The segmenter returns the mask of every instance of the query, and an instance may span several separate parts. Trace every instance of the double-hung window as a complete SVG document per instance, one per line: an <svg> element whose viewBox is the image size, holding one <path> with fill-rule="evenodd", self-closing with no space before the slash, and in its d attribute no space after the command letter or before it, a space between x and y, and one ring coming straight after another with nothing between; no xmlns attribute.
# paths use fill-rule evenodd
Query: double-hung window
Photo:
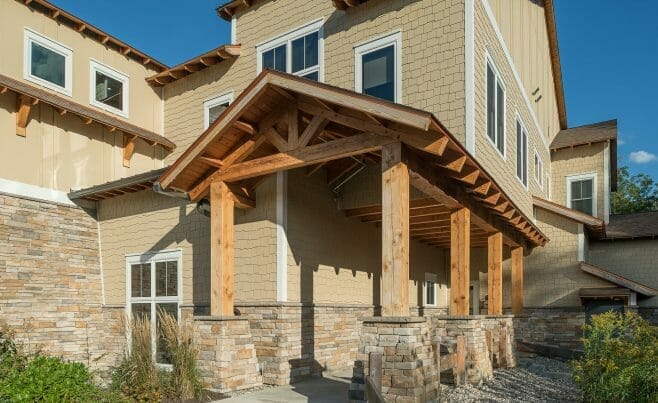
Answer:
<svg viewBox="0 0 658 403"><path fill-rule="evenodd" d="M517 119L516 124L516 175L526 188L528 184L528 135L526 129L519 119Z"/></svg>
<svg viewBox="0 0 658 403"><path fill-rule="evenodd" d="M161 339L157 337L159 333L158 312L164 312L170 314L178 319L181 296L181 282L182 260L180 251L164 251L156 253L141 255L130 255L126 257L126 281L127 311L131 318L142 317L152 321L151 332L153 351L157 364L169 364L170 362Z"/></svg>
<svg viewBox="0 0 658 403"><path fill-rule="evenodd" d="M436 306L437 302L437 275L433 273L425 273L424 292L424 305L429 306Z"/></svg>
<svg viewBox="0 0 658 403"><path fill-rule="evenodd" d="M70 96L72 95L72 66L73 50L36 32L26 28L24 32L24 75L25 79L53 90L64 94Z"/></svg>
<svg viewBox="0 0 658 403"><path fill-rule="evenodd" d="M264 69L271 69L296 75L319 82L322 78L322 21L320 20L274 39L266 43L257 46L258 62L258 73Z"/></svg>
<svg viewBox="0 0 658 403"><path fill-rule="evenodd" d="M595 198L596 192L596 175L592 173L593 174L587 174L571 176L567 177L567 195L568 207L593 216L597 214L596 202Z"/></svg>
<svg viewBox="0 0 658 403"><path fill-rule="evenodd" d="M204 102L204 130L214 123L217 119L228 107L233 100L233 92L229 92L218 96L208 100Z"/></svg>
<svg viewBox="0 0 658 403"><path fill-rule="evenodd" d="M501 155L505 156L505 88L501 77L498 71L489 57L487 57L486 70L487 68L486 79L486 129L488 138L494 145Z"/></svg>
<svg viewBox="0 0 658 403"><path fill-rule="evenodd" d="M544 181L543 162L537 151L538 150L535 150L534 157L534 171L535 179L540 188L544 189Z"/></svg>
<svg viewBox="0 0 658 403"><path fill-rule="evenodd" d="M128 118L128 76L108 66L102 64L92 59L90 65L90 103L99 108Z"/></svg>
<svg viewBox="0 0 658 403"><path fill-rule="evenodd" d="M355 47L355 91L382 99L397 103L401 103L401 34L397 32L381 38L359 45Z"/></svg>

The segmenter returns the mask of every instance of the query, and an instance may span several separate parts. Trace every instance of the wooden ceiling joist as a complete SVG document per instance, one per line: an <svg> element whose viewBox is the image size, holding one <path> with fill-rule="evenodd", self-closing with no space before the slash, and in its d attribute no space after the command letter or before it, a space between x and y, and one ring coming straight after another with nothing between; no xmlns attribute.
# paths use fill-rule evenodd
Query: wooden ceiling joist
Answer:
<svg viewBox="0 0 658 403"><path fill-rule="evenodd" d="M17 135L25 136L31 108L39 103L49 105L61 116L70 113L80 118L86 124L96 123L108 128L110 132L118 130L125 134L135 136L153 145L159 145L169 152L174 150L175 144L164 137L115 117L56 95L50 92L0 74L0 88L4 88L16 94L17 98Z"/></svg>

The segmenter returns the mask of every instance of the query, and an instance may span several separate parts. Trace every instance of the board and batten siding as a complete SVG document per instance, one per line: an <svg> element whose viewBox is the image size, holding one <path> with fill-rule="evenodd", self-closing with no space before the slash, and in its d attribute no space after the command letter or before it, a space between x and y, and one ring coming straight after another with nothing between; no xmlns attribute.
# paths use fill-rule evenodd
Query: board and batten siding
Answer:
<svg viewBox="0 0 658 403"><path fill-rule="evenodd" d="M83 188L118 179L161 167L165 152L159 147L153 147L140 140L136 141L136 148L130 168L124 168L121 150L123 143L122 134L118 131L112 133L106 128L94 123L85 126L81 119L70 114L61 116L50 106L39 104L32 107L26 137L16 136L16 96L11 91L0 95L0 178L61 191ZM40 86L24 79L24 29L28 28L72 49L72 96L56 94L84 106L96 109L90 103L90 60L94 59L129 76L129 118L115 117L162 135L162 106L160 91L149 86L143 79L155 73L152 69L122 55L62 24L15 1L3 1L0 16L0 52L11 57L0 57L0 73L33 86Z"/></svg>

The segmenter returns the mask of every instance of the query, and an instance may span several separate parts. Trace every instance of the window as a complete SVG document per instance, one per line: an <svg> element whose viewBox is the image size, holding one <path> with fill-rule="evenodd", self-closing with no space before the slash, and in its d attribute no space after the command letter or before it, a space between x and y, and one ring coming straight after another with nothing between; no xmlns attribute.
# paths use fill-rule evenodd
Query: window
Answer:
<svg viewBox="0 0 658 403"><path fill-rule="evenodd" d="M25 79L33 82L58 92L71 96L72 92L72 50L65 46L43 36L29 29L25 29L24 34L25 38L24 61L24 73Z"/></svg>
<svg viewBox="0 0 658 403"><path fill-rule="evenodd" d="M595 195L596 195L596 174L590 174L578 175L567 177L567 193L568 207L593 216L597 214Z"/></svg>
<svg viewBox="0 0 658 403"><path fill-rule="evenodd" d="M257 46L258 60L258 73L264 69L271 69L293 74L309 79L317 81L321 81L322 49L322 20L320 20L298 29L266 43Z"/></svg>
<svg viewBox="0 0 658 403"><path fill-rule="evenodd" d="M97 107L128 118L128 76L98 62L91 59L90 66L90 103Z"/></svg>
<svg viewBox="0 0 658 403"><path fill-rule="evenodd" d="M424 292L424 305L431 306L435 306L437 298L437 275L432 273L425 273Z"/></svg>
<svg viewBox="0 0 658 403"><path fill-rule="evenodd" d="M487 136L494 145L501 155L505 156L505 89L503 85L501 77L491 60L487 57L486 94L486 105L487 111L486 118Z"/></svg>
<svg viewBox="0 0 658 403"><path fill-rule="evenodd" d="M131 255L126 257L126 274L127 312L133 318L138 317L144 317L150 320L155 320L155 326L151 326L153 353L158 364L169 364L170 360L163 348L163 342L157 337L158 333L157 312L164 311L179 319L179 307L181 299L181 279L182 263L180 251L167 251L144 255Z"/></svg>
<svg viewBox="0 0 658 403"><path fill-rule="evenodd" d="M543 161L535 149L534 160L534 169L535 179L538 185L543 189L544 187L544 180L543 165Z"/></svg>
<svg viewBox="0 0 658 403"><path fill-rule="evenodd" d="M516 126L516 172L517 176L524 186L527 187L528 183L527 181L528 159L527 131L519 119L517 119Z"/></svg>
<svg viewBox="0 0 658 403"><path fill-rule="evenodd" d="M233 100L233 92L229 92L218 96L208 100L204 102L204 130L214 123L226 108L227 109L230 104Z"/></svg>
<svg viewBox="0 0 658 403"><path fill-rule="evenodd" d="M355 47L355 90L362 93L382 99L397 103L401 103L401 59L400 55L401 45L401 33L395 33L369 42Z"/></svg>

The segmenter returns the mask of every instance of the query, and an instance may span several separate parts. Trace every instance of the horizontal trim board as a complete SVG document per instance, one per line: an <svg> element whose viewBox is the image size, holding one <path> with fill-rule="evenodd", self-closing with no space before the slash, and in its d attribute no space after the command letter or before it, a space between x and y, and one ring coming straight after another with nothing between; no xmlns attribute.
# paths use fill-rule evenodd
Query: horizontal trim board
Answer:
<svg viewBox="0 0 658 403"><path fill-rule="evenodd" d="M77 205L69 199L66 192L51 189L0 178L0 193L8 195L31 199L31 200L40 201L58 204L71 207L77 207Z"/></svg>

